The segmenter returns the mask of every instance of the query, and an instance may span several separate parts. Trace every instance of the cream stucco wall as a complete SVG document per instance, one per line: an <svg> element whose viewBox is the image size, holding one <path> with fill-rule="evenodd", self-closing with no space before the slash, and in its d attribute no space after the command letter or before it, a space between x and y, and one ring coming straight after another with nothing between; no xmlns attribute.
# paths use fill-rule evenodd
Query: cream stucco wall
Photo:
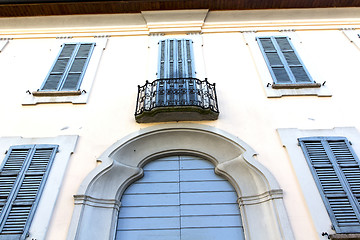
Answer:
<svg viewBox="0 0 360 240"><path fill-rule="evenodd" d="M296 239L321 239L320 232L315 226L308 206L288 154L283 147L277 132L277 128L330 129L337 127L352 127L360 129L360 116L355 106L359 101L360 51L354 42L350 41L341 29L352 28L348 34L360 34L360 8L343 9L267 10L209 12L205 10L157 14L146 12L142 14L44 17L24 18L0 18L0 38L10 40L0 53L0 90L0 107L2 114L0 136L47 137L62 135L79 135L77 146L69 161L67 169L47 234L47 239L66 239L74 207L73 195L77 194L80 185L87 175L99 164L98 157L116 141L141 129L167 123L137 124L134 119L137 86L155 79L153 67L157 57L154 53L153 38L160 37L148 33L162 33L180 38L187 38L186 32L196 32L195 37L202 47L195 60L204 62L200 74L216 85L220 114L218 120L197 122L228 132L244 141L256 151L256 159L271 172L284 192L284 203ZM85 38L90 42L95 35L109 39L102 54L89 96L87 104L53 103L22 106L27 90L33 91L39 88L51 66L57 53L56 46L60 40L55 37L72 36L73 41ZM313 78L322 84L325 80L332 97L304 96L292 96L268 99L258 66L265 63L254 58L254 54L244 38L244 31L256 31L270 35L284 29L294 30L300 46L297 50ZM175 21L168 17L174 14L178 14ZM322 231L332 231L329 226Z"/></svg>

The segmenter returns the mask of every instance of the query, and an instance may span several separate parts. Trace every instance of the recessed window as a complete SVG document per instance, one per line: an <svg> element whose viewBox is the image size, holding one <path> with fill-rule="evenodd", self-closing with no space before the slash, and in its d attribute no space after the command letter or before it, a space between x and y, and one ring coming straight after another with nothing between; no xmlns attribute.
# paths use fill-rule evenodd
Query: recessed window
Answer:
<svg viewBox="0 0 360 240"><path fill-rule="evenodd" d="M326 83L326 79L322 79L321 72L311 64L311 58L306 52L307 49L301 40L300 35L296 31L288 30L290 31L268 32L247 31L242 33L247 46L249 47L254 62L262 85L268 98L277 98L287 96L313 96L330 97L331 93Z"/></svg>
<svg viewBox="0 0 360 240"><path fill-rule="evenodd" d="M79 91L81 83L94 48L96 43L70 43L63 45L58 56L46 78L39 90L39 91L34 94L40 94L44 92L48 92L69 91Z"/></svg>
<svg viewBox="0 0 360 240"><path fill-rule="evenodd" d="M83 104L87 102L102 54L107 42L107 38L98 37L90 40L86 39L77 39L76 43L73 39L58 39L50 50L48 55L56 60L51 64L49 62L49 71L44 80L40 79L36 84L30 84L22 104L25 105L33 105L41 103L64 103Z"/></svg>
<svg viewBox="0 0 360 240"><path fill-rule="evenodd" d="M299 139L300 144L324 202L336 233L360 233L360 206L359 202L360 198L360 169L359 160L347 139L343 137L308 137Z"/></svg>
<svg viewBox="0 0 360 240"><path fill-rule="evenodd" d="M0 173L0 239L26 239L28 231L48 175L58 147L57 145L23 145L21 146L12 146L9 150L1 166Z"/></svg>
<svg viewBox="0 0 360 240"><path fill-rule="evenodd" d="M257 37L257 41L265 60L273 80L272 88L289 88L312 87L320 87L322 84L315 83L305 67L288 37L275 37Z"/></svg>

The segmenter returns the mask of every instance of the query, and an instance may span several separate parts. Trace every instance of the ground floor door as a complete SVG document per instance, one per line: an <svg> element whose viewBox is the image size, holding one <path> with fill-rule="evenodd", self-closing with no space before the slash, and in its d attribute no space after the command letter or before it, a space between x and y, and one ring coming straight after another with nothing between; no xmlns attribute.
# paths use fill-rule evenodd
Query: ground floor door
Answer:
<svg viewBox="0 0 360 240"><path fill-rule="evenodd" d="M231 184L223 178L215 174L214 167L209 161L194 156L173 156L162 158L148 163L144 168L144 174L143 178L130 185L121 198L121 206L118 218L116 240L234 240L243 240L244 236L240 213L237 201L237 195Z"/></svg>

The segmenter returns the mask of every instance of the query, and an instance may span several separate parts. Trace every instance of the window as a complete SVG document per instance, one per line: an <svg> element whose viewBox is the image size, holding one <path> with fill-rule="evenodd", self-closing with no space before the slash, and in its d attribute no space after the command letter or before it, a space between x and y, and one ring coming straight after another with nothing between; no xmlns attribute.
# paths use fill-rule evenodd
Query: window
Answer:
<svg viewBox="0 0 360 240"><path fill-rule="evenodd" d="M348 140L343 137L309 137L305 138L299 138L299 142L304 153L307 161L329 214L336 233L360 233L360 207L359 203L360 197L360 170L359 161Z"/></svg>
<svg viewBox="0 0 360 240"><path fill-rule="evenodd" d="M24 86L25 96L22 105L35 105L41 103L64 103L83 104L87 102L103 51L107 43L107 37L98 36L90 40L88 39L56 39L49 49L49 59L55 59L55 62L50 62L46 70L50 69L43 81L45 74L39 78L39 82L34 83L30 81L28 86Z"/></svg>
<svg viewBox="0 0 360 240"><path fill-rule="evenodd" d="M79 91L80 85L85 72L95 44L96 43L71 43L67 44L63 44L62 48L52 68L46 78L39 91Z"/></svg>
<svg viewBox="0 0 360 240"><path fill-rule="evenodd" d="M285 157L284 161L290 161L296 175L297 182L300 187L304 202L297 207L302 218L307 218L309 213L312 219L309 225L313 227L319 239L326 238L322 236L322 233L328 233L331 239L351 239L355 234L341 233L335 227L337 223L333 216L329 212L330 205L328 204L323 191L319 186L319 181L317 176L314 177L315 170L306 158L307 153L300 147L299 139L305 142L310 140L318 145L318 148L313 148L314 150L318 149L319 154L315 155L317 159L325 158L328 164L317 167L325 167L319 170L323 170L327 167L332 167L336 173L336 177L342 176L341 184L346 181L343 170L347 170L345 166L351 166L343 163L332 166L335 159L349 159L351 163L352 156L357 160L357 156L360 152L360 134L355 127L337 127L329 129L311 129L281 128L277 129L282 144L288 154L289 158ZM338 153L336 158L327 142L335 141L335 146L341 143L344 147L340 158ZM344 231L345 223L342 223L340 231ZM347 147L352 155L346 155ZM353 190L349 190L357 197L357 193ZM301 221L297 222L295 220L294 224L302 224ZM335 197L336 195L329 195L329 197ZM356 170L356 163L353 166ZM345 191L349 192L347 187ZM347 141L351 140L351 144ZM338 196L340 200L341 195ZM322 152L326 154L320 154Z"/></svg>
<svg viewBox="0 0 360 240"><path fill-rule="evenodd" d="M274 82L273 86L274 88L296 86L296 85L304 87L306 86L317 87L321 85L315 83L311 78L304 65L301 61L299 57L291 43L288 37L257 37L257 41L259 45L268 67Z"/></svg>
<svg viewBox="0 0 360 240"><path fill-rule="evenodd" d="M312 58L306 54L306 50L297 32L290 30L282 30L278 32L265 32L247 31L242 33L246 44L249 48L255 64L260 79L268 98L276 98L286 96L319 96L330 97L331 94L326 84L324 85L325 80L321 76L322 74L314 64L308 64L306 69L304 63L312 63Z"/></svg>
<svg viewBox="0 0 360 240"><path fill-rule="evenodd" d="M0 171L0 240L18 240L27 235L26 239L46 239L47 233L55 211L55 207L65 175L68 163L71 161L71 155L74 151L78 138L76 135L61 135L61 136L41 138L26 138L18 136L8 137L0 137ZM22 206L29 211L19 226L24 228L23 232L10 234L6 234L3 232L9 221L22 220L19 217L11 218L11 206L19 207ZM29 205L36 203L32 207ZM12 161L16 158L16 162ZM22 191L26 189L30 191ZM9 166L13 167L10 170ZM28 181L33 179L35 181Z"/></svg>
<svg viewBox="0 0 360 240"><path fill-rule="evenodd" d="M57 145L22 145L20 146L12 146L9 150L1 166L0 175L0 239L26 239L30 225L48 175L58 147Z"/></svg>

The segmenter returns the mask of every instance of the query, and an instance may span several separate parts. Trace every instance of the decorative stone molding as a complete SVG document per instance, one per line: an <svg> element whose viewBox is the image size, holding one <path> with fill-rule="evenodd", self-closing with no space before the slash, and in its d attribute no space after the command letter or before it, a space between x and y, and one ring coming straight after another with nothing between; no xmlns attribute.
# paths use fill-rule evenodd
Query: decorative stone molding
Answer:
<svg viewBox="0 0 360 240"><path fill-rule="evenodd" d="M280 189L276 189L278 190L273 190L266 192L263 193L259 195L253 196L249 196L239 197L238 199L239 207L247 205L259 204L276 199L282 199L283 195L283 191Z"/></svg>
<svg viewBox="0 0 360 240"><path fill-rule="evenodd" d="M201 30L208 12L210 10L204 9L199 10L188 10L166 11L145 11L141 12L147 24L148 29L150 34L155 33L165 33L169 32L174 33L183 32L181 33L197 32L201 32Z"/></svg>
<svg viewBox="0 0 360 240"><path fill-rule="evenodd" d="M106 239L112 239L115 233L118 213L117 204L126 188L133 182L142 177L143 173L142 167L151 161L166 156L183 154L197 156L212 162L215 166L215 172L224 177L232 184L238 195L246 239L266 239L270 240L289 239L294 239L282 198L282 191L272 174L253 157L256 154L253 149L240 139L218 129L206 125L182 123L178 124L163 124L143 129L120 140L107 149L99 158L102 163L88 175L81 185L78 193L75 197L75 207L68 237L69 240ZM259 232L259 225L263 227Z"/></svg>
<svg viewBox="0 0 360 240"><path fill-rule="evenodd" d="M121 205L120 201L111 199L97 199L89 196L81 195L74 195L75 206L76 205L86 205L96 207L109 208L113 208L117 210L119 210L119 209Z"/></svg>

